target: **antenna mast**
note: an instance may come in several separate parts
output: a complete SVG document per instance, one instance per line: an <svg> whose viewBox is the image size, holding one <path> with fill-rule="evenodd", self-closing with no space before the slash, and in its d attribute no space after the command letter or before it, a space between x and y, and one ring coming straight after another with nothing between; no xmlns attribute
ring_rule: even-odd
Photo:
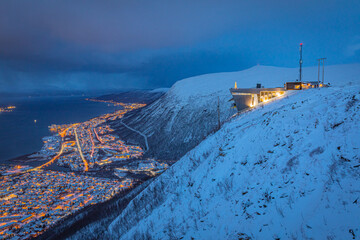
<svg viewBox="0 0 360 240"><path fill-rule="evenodd" d="M221 126L220 113L220 104L219 95L218 98L217 110L218 116L218 130L219 130Z"/></svg>
<svg viewBox="0 0 360 240"><path fill-rule="evenodd" d="M320 66L322 63L322 79L321 83L324 84L324 66L326 58L319 58L318 60L317 58L318 64L318 83L320 87Z"/></svg>
<svg viewBox="0 0 360 240"><path fill-rule="evenodd" d="M324 66L326 58L323 58L322 61L322 84L324 84Z"/></svg>
<svg viewBox="0 0 360 240"><path fill-rule="evenodd" d="M302 82L302 62L303 64L302 55L302 49L303 43L300 43L300 47L299 49L300 55L299 66L300 64L299 73L299 81Z"/></svg>

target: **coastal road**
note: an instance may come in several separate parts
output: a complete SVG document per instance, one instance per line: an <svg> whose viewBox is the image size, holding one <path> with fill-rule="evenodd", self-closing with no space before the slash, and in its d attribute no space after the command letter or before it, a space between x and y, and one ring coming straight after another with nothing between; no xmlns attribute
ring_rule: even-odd
<svg viewBox="0 0 360 240"><path fill-rule="evenodd" d="M84 171L88 171L88 164L86 160L83 155L81 147L79 141L77 133L77 129L75 127L74 130L76 141L80 156L83 161L84 165L85 166Z"/></svg>

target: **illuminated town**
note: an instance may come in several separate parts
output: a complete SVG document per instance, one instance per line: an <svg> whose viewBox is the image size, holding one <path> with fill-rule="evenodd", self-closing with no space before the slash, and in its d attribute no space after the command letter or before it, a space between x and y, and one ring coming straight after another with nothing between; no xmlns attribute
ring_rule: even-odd
<svg viewBox="0 0 360 240"><path fill-rule="evenodd" d="M10 239L13 237L27 238L36 236L43 231L50 227L62 218L67 216L86 206L102 202L110 198L116 194L122 189L131 187L132 183L132 179L127 179L123 181L97 178L83 175L77 175L73 172L67 173L39 170L41 171L32 171L17 175L4 176L0 181L1 186L0 195L0 236L5 239Z"/></svg>
<svg viewBox="0 0 360 240"><path fill-rule="evenodd" d="M120 118L127 112L144 106L146 104L128 104L118 103L124 108L113 113L103 115L82 123L77 123L65 125L52 125L48 128L55 135L43 138L44 145L40 151L29 156L28 159L42 163L35 166L21 165L0 167L0 238L5 239L25 239L37 236L45 231L64 218L87 206L106 201L122 191L133 187L136 180L131 176L138 174L144 174L150 177L155 176L168 168L167 164L151 159L142 160L144 151L140 146L128 145L117 136L106 122ZM99 177L95 175L109 165L124 162L122 166L114 165L111 176ZM52 167L61 167L67 169L66 171L54 171Z"/></svg>
<svg viewBox="0 0 360 240"><path fill-rule="evenodd" d="M7 107L0 107L0 113L5 112L11 112L17 107L13 106L9 106Z"/></svg>
<svg viewBox="0 0 360 240"><path fill-rule="evenodd" d="M45 138L43 147L39 154L49 156L54 156L50 161L38 167L39 169L52 164L56 159L59 166L65 166L75 171L88 171L99 166L116 161L133 158L137 158L143 156L143 150L138 146L127 145L115 135L110 133L114 132L106 122L110 120L115 120L122 117L125 113L134 109L145 106L143 104L122 104L123 109L110 114L106 114L82 123L78 123L67 125L50 125L50 131L58 134Z"/></svg>

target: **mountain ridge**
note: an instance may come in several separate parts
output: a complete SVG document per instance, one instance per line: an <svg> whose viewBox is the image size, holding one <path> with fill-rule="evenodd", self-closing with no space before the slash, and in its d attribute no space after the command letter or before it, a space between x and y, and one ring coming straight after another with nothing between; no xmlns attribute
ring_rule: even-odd
<svg viewBox="0 0 360 240"><path fill-rule="evenodd" d="M209 134L217 129L218 121L217 105L219 99L221 123L237 112L232 107L231 96L229 89L233 87L236 81L239 88L255 87L257 83L261 83L264 87L275 87L282 86L287 81L294 81L298 76L298 68L286 68L267 66L256 66L239 72L214 73L202 75L184 79L177 82L162 96L151 104L143 108L128 113L121 121L133 128L147 135L150 149L145 156L163 159L177 160L181 158L185 153L193 148L198 144ZM351 64L347 65L340 65L326 66L325 77L326 84L328 81L334 86L340 86L347 82L356 82L360 73L360 64ZM115 121L112 125L122 139L127 139L128 143L139 144L145 148L144 138L129 130L120 123ZM303 76L305 81L312 81L317 80L317 67L305 67L303 70Z"/></svg>
<svg viewBox="0 0 360 240"><path fill-rule="evenodd" d="M234 118L188 153L138 195L109 227L110 236L122 239L205 239L264 239L268 238L281 239L295 238L316 239L352 239L352 234L359 235L359 215L360 163L359 142L355 140L360 134L360 88L358 84L349 84L346 86L302 91L240 115Z"/></svg>

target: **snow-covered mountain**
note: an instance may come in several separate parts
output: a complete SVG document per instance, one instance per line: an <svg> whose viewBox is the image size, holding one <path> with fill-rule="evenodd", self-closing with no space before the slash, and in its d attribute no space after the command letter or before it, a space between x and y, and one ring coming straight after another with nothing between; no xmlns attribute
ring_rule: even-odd
<svg viewBox="0 0 360 240"><path fill-rule="evenodd" d="M300 91L235 117L223 125L221 129L208 137L160 176L135 198L109 227L110 238L125 239L304 239L351 239L360 237L360 64L326 67L326 81L331 82L334 87ZM193 128L202 128L203 124L207 125L206 120L178 125L183 117L185 122L196 118L196 112L189 118L191 111L211 107L219 95L224 109L231 105L227 101L229 97L228 90L236 80L239 87L252 87L258 82L268 87L281 86L283 82L297 78L297 70L271 67L258 66L241 72L213 74L186 79L177 83L159 100L147 109L147 118L159 118L167 112L170 119L165 128L157 131L172 135L177 128L182 127L183 135L192 134L188 139L192 140L194 136ZM317 68L304 68L304 80L316 80ZM147 134L156 132L156 127L149 126ZM172 141L184 142L184 138ZM168 106L163 100L169 100Z"/></svg>
<svg viewBox="0 0 360 240"><path fill-rule="evenodd" d="M104 95L94 98L96 100L111 101L125 103L144 103L148 104L153 102L162 96L168 90L165 88L160 88L162 89L144 90L134 90L124 91L117 93L115 93Z"/></svg>
<svg viewBox="0 0 360 240"><path fill-rule="evenodd" d="M298 68L284 68L265 66L256 66L249 69L237 72L219 73L202 75L185 79L177 82L172 87L166 94L156 101L144 108L130 112L123 120L128 125L148 136L149 149L148 154L162 159L178 159L198 144L211 132L217 128L217 112L218 96L220 101L221 119L223 121L227 119L235 113L235 110L231 108L232 101L229 101L232 97L229 91L236 81L239 88L245 87L255 87L257 82L266 87L272 87L283 86L284 82L289 81L293 81L298 78ZM344 65L326 66L325 76L325 80L333 85L340 85L345 81L349 82L357 80L360 73L360 64L353 64L349 65ZM143 136L131 131L118 121L112 125L123 139L127 139L131 143L145 145ZM303 69L303 78L307 81L317 81L317 67L309 67Z"/></svg>

